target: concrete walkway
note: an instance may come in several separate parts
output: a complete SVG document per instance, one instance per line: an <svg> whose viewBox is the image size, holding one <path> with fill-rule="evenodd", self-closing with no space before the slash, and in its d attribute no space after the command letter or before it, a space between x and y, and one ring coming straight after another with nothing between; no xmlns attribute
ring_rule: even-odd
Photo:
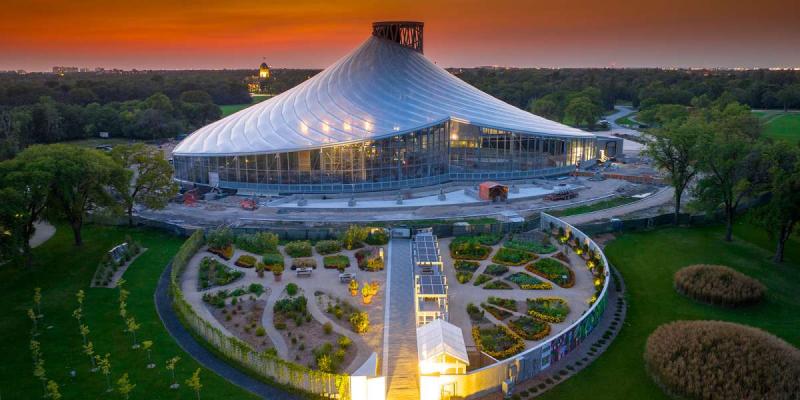
<svg viewBox="0 0 800 400"><path fill-rule="evenodd" d="M674 188L670 187L666 187L651 195L639 201L615 207L583 214L575 215L561 218L574 226L591 222L611 219L609 218L617 217L654 207L660 206L669 202L674 198Z"/></svg>
<svg viewBox="0 0 800 400"><path fill-rule="evenodd" d="M413 264L411 253L411 242L407 239L392 239L390 243L389 257L391 270L388 277L387 314L386 322L383 372L387 379L388 392L387 399L419 399L419 381L414 302Z"/></svg>
<svg viewBox="0 0 800 400"><path fill-rule="evenodd" d="M38 247L49 239L55 234L56 230L55 226L46 221L39 221L34 224L35 231L29 242L30 247L33 248Z"/></svg>
<svg viewBox="0 0 800 400"><path fill-rule="evenodd" d="M169 279L172 263L166 267L160 278L154 297L157 312L164 326L170 335L182 349L204 367L214 372L229 382L255 394L265 399L299 399L300 397L264 383L250 376L220 359L198 342L179 321L172 305L172 299L169 294Z"/></svg>

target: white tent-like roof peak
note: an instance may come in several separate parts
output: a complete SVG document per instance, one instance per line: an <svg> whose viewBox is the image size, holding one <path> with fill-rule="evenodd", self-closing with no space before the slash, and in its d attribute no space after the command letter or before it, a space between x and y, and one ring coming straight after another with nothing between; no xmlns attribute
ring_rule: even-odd
<svg viewBox="0 0 800 400"><path fill-rule="evenodd" d="M436 319L431 322L417 328L417 337L418 357L420 362L431 359L440 355L445 354L450 356L469 365L469 360L462 332L460 328L450 323L440 319Z"/></svg>
<svg viewBox="0 0 800 400"><path fill-rule="evenodd" d="M178 145L174 151L175 155L234 155L267 153L302 150L408 133L452 119L490 128L547 136L592 138L592 134L551 121L514 107L475 88L428 60L421 52L421 39L417 50L391 40L372 35L350 53L320 73L288 91L217 121L197 130Z"/></svg>

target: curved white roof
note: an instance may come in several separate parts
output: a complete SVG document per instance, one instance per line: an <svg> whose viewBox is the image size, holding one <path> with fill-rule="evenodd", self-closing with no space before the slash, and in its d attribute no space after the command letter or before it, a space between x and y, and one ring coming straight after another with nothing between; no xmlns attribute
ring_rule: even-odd
<svg viewBox="0 0 800 400"><path fill-rule="evenodd" d="M469 359L462 331L459 327L443 320L436 319L431 322L417 328L416 331L417 337L418 357L419 361L429 360L444 353L449 355L469 365Z"/></svg>
<svg viewBox="0 0 800 400"><path fill-rule="evenodd" d="M518 132L552 136L593 137L592 134L551 121L514 107L475 88L434 64L418 52L385 39L372 36L355 50L309 80L275 97L252 106L197 130L175 148L174 155L226 155L289 151L375 138L413 131L451 118L477 125Z"/></svg>

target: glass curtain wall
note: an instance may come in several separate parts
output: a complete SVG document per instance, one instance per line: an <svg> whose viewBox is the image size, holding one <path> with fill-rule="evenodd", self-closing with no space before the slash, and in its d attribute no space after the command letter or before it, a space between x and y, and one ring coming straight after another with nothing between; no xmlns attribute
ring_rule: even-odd
<svg viewBox="0 0 800 400"><path fill-rule="evenodd" d="M451 180L469 180L499 178L520 178L558 172L578 163L595 159L596 138L563 138L529 135L466 124L456 121L449 121L425 129L384 138L299 151L268 154L227 156L174 156L174 163L177 179L202 184L209 184L209 173L218 173L221 187L290 192L319 192L364 191L429 185Z"/></svg>

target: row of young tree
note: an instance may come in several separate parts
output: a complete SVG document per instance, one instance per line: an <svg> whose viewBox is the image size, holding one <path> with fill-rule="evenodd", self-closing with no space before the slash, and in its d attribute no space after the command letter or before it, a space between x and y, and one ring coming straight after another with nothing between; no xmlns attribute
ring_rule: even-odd
<svg viewBox="0 0 800 400"><path fill-rule="evenodd" d="M705 107L688 108L681 105L664 105L655 107L660 126L650 131L652 138L647 144L646 152L654 161L655 165L667 173L667 178L675 190L675 224L679 221L682 198L690 190L696 206L711 213L721 210L726 224L725 241L731 241L735 221L747 202L754 206L751 211L754 222L765 228L775 240L774 262L783 262L785 244L791 235L797 231L800 218L800 147L783 141L774 141L761 135L761 123L747 106L723 97Z"/></svg>
<svg viewBox="0 0 800 400"><path fill-rule="evenodd" d="M36 223L41 220L65 222L72 229L75 245L82 245L81 231L88 213L94 212L126 214L131 224L135 203L154 209L165 207L169 199L177 193L178 188L172 179L173 169L159 149L139 143L116 146L110 155L93 149L63 144L35 145L26 149L13 159L0 162L0 250L0 260L21 256L30 265L31 258L30 239L35 232Z"/></svg>

